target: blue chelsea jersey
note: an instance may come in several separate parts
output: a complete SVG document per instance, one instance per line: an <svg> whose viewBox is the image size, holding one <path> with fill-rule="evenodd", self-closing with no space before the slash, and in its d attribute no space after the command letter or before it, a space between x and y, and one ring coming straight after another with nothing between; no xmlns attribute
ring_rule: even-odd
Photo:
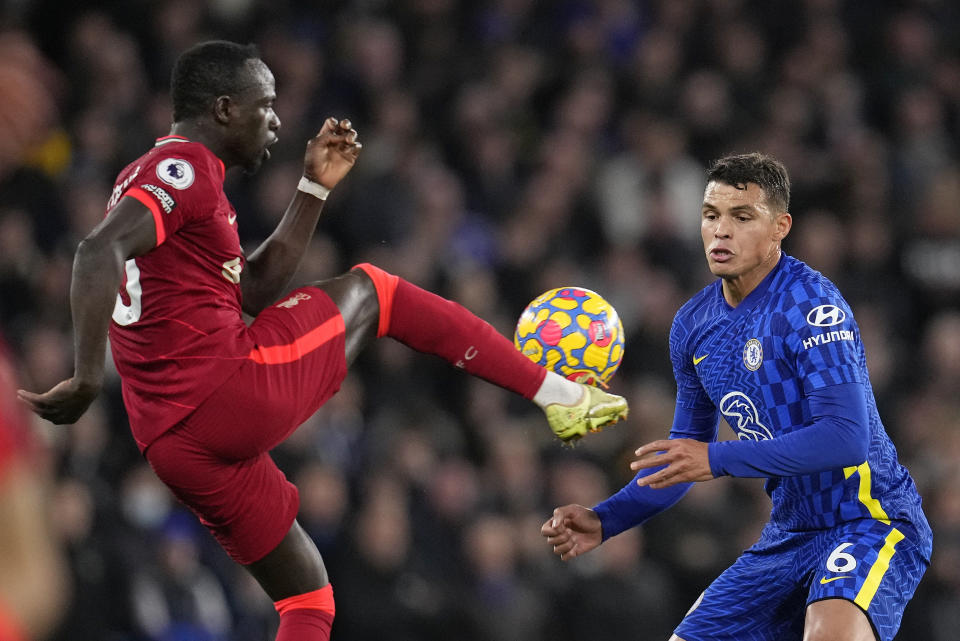
<svg viewBox="0 0 960 641"><path fill-rule="evenodd" d="M784 255L769 275L734 309L725 301L719 280L704 288L678 311L671 330L670 351L678 387L678 404L696 416L715 416L710 425L690 425L691 432L715 439L718 417L722 416L739 439L769 440L801 429L813 423L807 397L814 390L846 383L861 383L866 399L869 424L869 446L867 459L858 465L802 476L769 478L765 487L773 502L771 522L782 530L795 531L825 528L856 519L869 518L907 522L921 534L929 531L916 487L907 470L898 461L896 451L880 420L869 379L863 346L850 307L830 281L797 259Z"/></svg>

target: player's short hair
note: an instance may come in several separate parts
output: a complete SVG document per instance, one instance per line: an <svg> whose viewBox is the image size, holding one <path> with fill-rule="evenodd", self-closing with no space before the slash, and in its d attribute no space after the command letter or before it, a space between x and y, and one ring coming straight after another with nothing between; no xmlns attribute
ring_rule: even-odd
<svg viewBox="0 0 960 641"><path fill-rule="evenodd" d="M254 44L243 45L227 41L216 40L199 43L188 49L179 56L174 66L171 78L171 95L174 123L201 115L208 111L219 96L234 95L246 85L245 67L248 61L260 58L259 50Z"/></svg>
<svg viewBox="0 0 960 641"><path fill-rule="evenodd" d="M754 183L762 188L768 202L779 212L788 212L790 197L790 179L784 166L780 161L761 153L755 152L750 154L729 155L714 161L708 170L708 182L717 181L739 188L745 188L747 183Z"/></svg>

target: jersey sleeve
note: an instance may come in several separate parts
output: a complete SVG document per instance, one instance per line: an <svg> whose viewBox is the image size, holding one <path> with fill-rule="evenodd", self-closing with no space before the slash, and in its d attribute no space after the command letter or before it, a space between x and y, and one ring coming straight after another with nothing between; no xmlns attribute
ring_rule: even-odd
<svg viewBox="0 0 960 641"><path fill-rule="evenodd" d="M848 383L865 383L862 377L864 354L859 331L849 306L839 293L824 288L813 293L786 311L784 316L787 326L784 333L784 347L786 354L795 361L797 375L801 380L805 395L830 386Z"/></svg>
<svg viewBox="0 0 960 641"><path fill-rule="evenodd" d="M207 152L201 150L198 145L178 145L171 148L169 153L160 154L142 170L124 195L136 199L151 211L156 225L158 247L168 237L190 222L212 214L214 209L211 205L215 200L218 189L222 186L222 171Z"/></svg>

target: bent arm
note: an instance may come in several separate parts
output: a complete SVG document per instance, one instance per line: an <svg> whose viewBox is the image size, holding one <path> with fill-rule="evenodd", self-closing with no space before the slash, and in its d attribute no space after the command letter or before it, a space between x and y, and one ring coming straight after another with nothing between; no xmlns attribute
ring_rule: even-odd
<svg viewBox="0 0 960 641"><path fill-rule="evenodd" d="M603 541L644 522L653 516L664 511L679 501L691 487L693 483L681 483L660 489L637 485L639 480L664 469L664 465L642 470L625 486L618 492L592 508L599 515L602 526ZM718 413L716 409L704 407L700 409L692 410L684 409L679 402L675 412L674 425L670 433L670 438L691 438L704 442L715 441L718 429Z"/></svg>
<svg viewBox="0 0 960 641"><path fill-rule="evenodd" d="M809 395L809 403L812 419L811 425L774 439L759 441L730 441L710 443L709 458L711 470L716 477L724 475L744 477L800 476L859 464L866 460L869 444L869 423L864 386L860 383L844 383L817 390Z"/></svg>
<svg viewBox="0 0 960 641"><path fill-rule="evenodd" d="M75 378L99 386L102 381L107 332L127 259L144 254L155 246L157 233L153 215L143 204L132 198L124 198L110 213L80 244L75 255L71 288L71 305L75 337Z"/></svg>
<svg viewBox="0 0 960 641"><path fill-rule="evenodd" d="M254 316L274 302L282 295L296 271L312 237L322 211L326 196L314 195L298 189L275 231L247 259L244 276L240 284L245 312ZM308 142L305 154L303 177L322 192L332 190L352 168L362 147L349 120L328 118L317 135Z"/></svg>
<svg viewBox="0 0 960 641"><path fill-rule="evenodd" d="M70 295L74 332L74 376L41 395L22 391L18 394L39 416L58 424L73 423L83 414L97 395L102 385L107 334L119 287L122 281L124 264L127 259L144 254L155 246L157 233L153 215L147 207L133 198L124 197L108 215L79 245L74 258Z"/></svg>
<svg viewBox="0 0 960 641"><path fill-rule="evenodd" d="M243 310L254 316L278 299L284 292L297 269L313 235L325 201L298 189L276 229L247 259L241 283Z"/></svg>

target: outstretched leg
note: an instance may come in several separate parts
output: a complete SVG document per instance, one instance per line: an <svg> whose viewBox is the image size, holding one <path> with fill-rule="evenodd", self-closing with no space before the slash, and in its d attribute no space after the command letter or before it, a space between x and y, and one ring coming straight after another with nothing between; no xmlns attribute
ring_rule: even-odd
<svg viewBox="0 0 960 641"><path fill-rule="evenodd" d="M374 338L389 336L418 351L438 355L459 368L530 399L534 397L543 382L546 371L519 353L511 343L486 322L459 305L413 285L372 265L364 264L341 276L312 284L327 293L338 307L344 320L347 364L351 363L365 346ZM572 382L569 388L575 401L581 395Z"/></svg>
<svg viewBox="0 0 960 641"><path fill-rule="evenodd" d="M341 311L346 329L346 355L348 364L355 358L360 349L375 337L389 336L418 351L437 355L459 368L531 400L546 411L551 428L564 441L574 440L626 417L627 409L625 400L595 388L572 382L531 362L489 324L458 304L427 291L369 264L360 264L347 274L315 285L328 293Z"/></svg>

